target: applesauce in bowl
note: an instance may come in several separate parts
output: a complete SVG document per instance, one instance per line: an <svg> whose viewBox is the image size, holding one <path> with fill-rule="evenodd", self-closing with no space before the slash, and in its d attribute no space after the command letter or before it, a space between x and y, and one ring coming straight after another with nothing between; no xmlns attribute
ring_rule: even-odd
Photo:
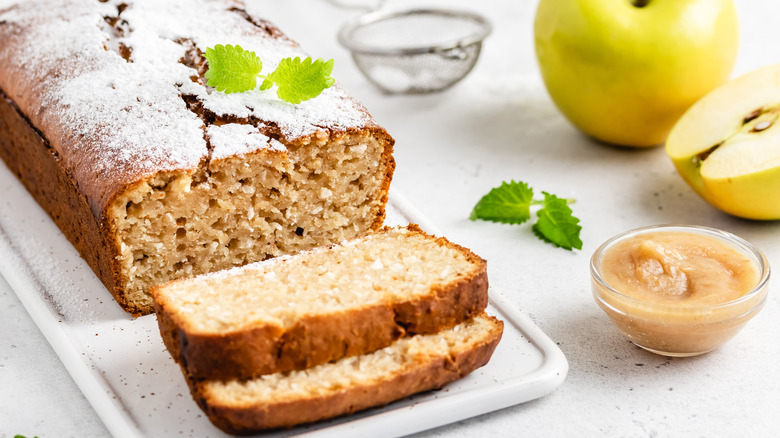
<svg viewBox="0 0 780 438"><path fill-rule="evenodd" d="M730 233L706 227L678 225L664 225L640 228L620 234L608 240L595 251L590 266L594 299L618 328L635 344L654 353L670 356L693 356L711 351L733 337L763 306L767 297L770 269L766 257L750 243Z"/></svg>

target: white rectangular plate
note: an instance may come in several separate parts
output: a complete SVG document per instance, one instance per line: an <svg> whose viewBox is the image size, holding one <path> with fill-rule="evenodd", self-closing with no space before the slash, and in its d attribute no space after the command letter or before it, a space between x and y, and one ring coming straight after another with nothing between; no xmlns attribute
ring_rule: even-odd
<svg viewBox="0 0 780 438"><path fill-rule="evenodd" d="M12 288L114 437L172 436L215 437L226 436L211 424L192 400L178 367L165 350L153 315L134 318L122 311L98 279L56 226L4 164L0 164L0 190L4 195L0 201L0 275L0 288ZM560 349L526 316L492 294L488 312L506 321L503 338L488 365L440 390L423 393L386 406L327 422L271 433L263 436L286 436L298 434L346 437L375 437L404 435L464 419L540 397L553 390L563 382L569 366ZM392 225L413 222L430 232L440 235L399 193L391 192L387 224Z"/></svg>

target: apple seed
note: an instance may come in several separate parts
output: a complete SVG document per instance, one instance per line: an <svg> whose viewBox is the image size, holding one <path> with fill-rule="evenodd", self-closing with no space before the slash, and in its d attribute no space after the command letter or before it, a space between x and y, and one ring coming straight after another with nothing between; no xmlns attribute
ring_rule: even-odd
<svg viewBox="0 0 780 438"><path fill-rule="evenodd" d="M751 131L752 132L759 132L768 129L771 125L772 127L772 122L770 121L765 120L756 124Z"/></svg>
<svg viewBox="0 0 780 438"><path fill-rule="evenodd" d="M759 108L750 113L744 117L743 121L743 125L744 125L757 118L761 115L763 111L763 107L759 107Z"/></svg>
<svg viewBox="0 0 780 438"><path fill-rule="evenodd" d="M696 165L701 165L701 163L705 160L717 149L724 144L721 142L710 148L698 154L694 157L694 161Z"/></svg>

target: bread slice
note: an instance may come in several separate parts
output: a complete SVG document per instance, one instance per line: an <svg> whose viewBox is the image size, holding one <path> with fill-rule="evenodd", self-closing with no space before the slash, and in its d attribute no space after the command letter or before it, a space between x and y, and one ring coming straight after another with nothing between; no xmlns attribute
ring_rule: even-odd
<svg viewBox="0 0 780 438"><path fill-rule="evenodd" d="M503 330L503 322L482 313L474 318L439 333L402 338L390 346L365 355L351 357L305 370L272 374L249 380L209 381L188 380L193 397L215 425L226 432L241 434L272 428L289 427L352 413L364 409L383 405L418 392L435 389L464 376L487 363L500 340Z"/></svg>
<svg viewBox="0 0 780 438"><path fill-rule="evenodd" d="M407 228L390 228L336 245L189 279L178 280L152 289L159 325L165 345L173 357L196 379L243 378L282 371L302 369L348 356L357 355L385 347L404 334L433 333L461 322L483 311L488 302L486 262L468 250L444 239L427 235L414 225Z"/></svg>

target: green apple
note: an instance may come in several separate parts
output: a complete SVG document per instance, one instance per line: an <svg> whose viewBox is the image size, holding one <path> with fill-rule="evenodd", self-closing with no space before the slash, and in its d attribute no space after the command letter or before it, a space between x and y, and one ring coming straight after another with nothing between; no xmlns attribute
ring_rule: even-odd
<svg viewBox="0 0 780 438"><path fill-rule="evenodd" d="M679 117L702 96L727 80L733 67L738 47L738 21L732 0L539 0L534 27L536 53L542 75L549 94L562 113L576 126L587 134L601 141L626 146L650 146L662 143Z"/></svg>
<svg viewBox="0 0 780 438"><path fill-rule="evenodd" d="M673 128L666 143L666 150L680 173L695 191L714 206L730 214L744 218L765 220L780 219L780 111L780 65L773 65L749 73L718 88L700 100L685 113Z"/></svg>

